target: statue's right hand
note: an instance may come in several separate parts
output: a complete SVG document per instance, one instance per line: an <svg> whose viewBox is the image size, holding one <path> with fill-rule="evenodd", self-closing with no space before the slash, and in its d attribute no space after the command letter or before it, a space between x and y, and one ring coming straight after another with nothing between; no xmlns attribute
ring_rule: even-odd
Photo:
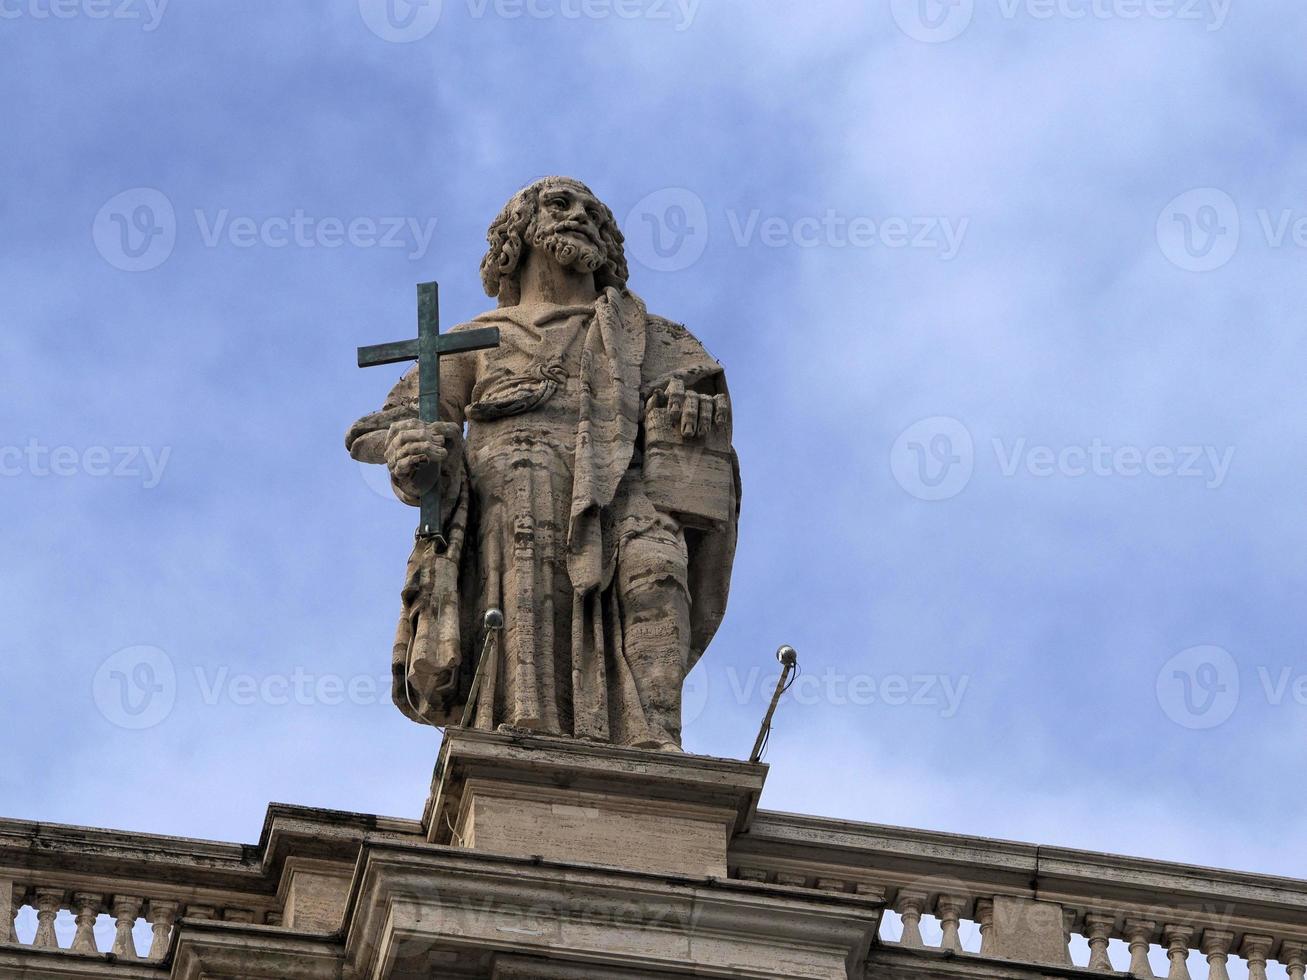
<svg viewBox="0 0 1307 980"><path fill-rule="evenodd" d="M394 486L403 498L412 503L434 486L451 451L461 452L461 426L451 422L424 423L416 419L409 418L391 424L386 439L385 458Z"/></svg>

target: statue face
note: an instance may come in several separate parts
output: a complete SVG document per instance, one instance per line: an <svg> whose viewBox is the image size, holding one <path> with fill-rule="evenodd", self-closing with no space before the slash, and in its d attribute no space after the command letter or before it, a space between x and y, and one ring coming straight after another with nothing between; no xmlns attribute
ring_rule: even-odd
<svg viewBox="0 0 1307 980"><path fill-rule="evenodd" d="M531 238L532 246L545 250L564 267L575 267L587 272L594 272L602 266L606 257L600 230L602 207L594 196L574 184L554 183L541 188L538 198L538 209Z"/></svg>

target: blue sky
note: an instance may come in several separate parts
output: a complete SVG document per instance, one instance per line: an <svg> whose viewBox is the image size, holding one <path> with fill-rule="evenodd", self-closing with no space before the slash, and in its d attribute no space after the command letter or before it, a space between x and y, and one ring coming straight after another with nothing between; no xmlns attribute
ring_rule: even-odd
<svg viewBox="0 0 1307 980"><path fill-rule="evenodd" d="M686 743L693 752L746 755L769 695L778 643L797 646L805 675L779 713L764 807L1300 875L1307 676L1301 596L1307 580L1303 294L1307 291L1304 11L1294 4L1174 2L1009 0L848 3L449 0L419 9L375 3L137 2L2 0L0 204L6 247L0 310L0 498L7 523L0 572L7 762L0 770L0 814L243 841L255 839L268 800L416 817L424 798L439 736L403 720L382 689L413 517L342 451L344 428L379 403L396 371L355 369L353 348L411 332L415 281L440 279L446 325L485 309L477 274L487 221L521 183L557 171L586 179L627 227L634 287L656 312L687 323L728 368L745 485L742 533L728 618L691 684Z"/></svg>

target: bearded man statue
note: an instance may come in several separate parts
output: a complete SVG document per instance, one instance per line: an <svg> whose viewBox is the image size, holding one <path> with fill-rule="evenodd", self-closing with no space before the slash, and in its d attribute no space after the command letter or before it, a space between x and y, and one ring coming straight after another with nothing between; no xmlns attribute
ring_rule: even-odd
<svg viewBox="0 0 1307 980"><path fill-rule="evenodd" d="M473 722L475 728L565 736L661 750L680 750L682 684L718 628L724 614L736 541L740 489L738 463L731 445L731 409L722 367L683 326L650 314L629 287L623 237L610 210L579 180L548 176L515 193L489 228L480 278L498 306L453 330L498 326L500 346L440 359L440 423L419 422L417 368L399 380L381 409L351 426L345 444L355 460L387 465L396 495L411 506L439 479L443 488L442 541L419 539L409 563L393 659L395 704L412 720L433 725L457 723L468 700L483 638L482 615L494 607L503 612L503 633L478 685Z"/></svg>

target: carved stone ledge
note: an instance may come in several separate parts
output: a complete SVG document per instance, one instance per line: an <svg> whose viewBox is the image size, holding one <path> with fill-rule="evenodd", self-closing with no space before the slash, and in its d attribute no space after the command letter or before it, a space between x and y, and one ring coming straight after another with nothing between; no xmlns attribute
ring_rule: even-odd
<svg viewBox="0 0 1307 980"><path fill-rule="evenodd" d="M235 923L189 921L180 935L169 980L342 980L343 946L336 938L294 935L274 927Z"/></svg>
<svg viewBox="0 0 1307 980"><path fill-rule="evenodd" d="M880 920L881 904L852 894L808 891L736 881L690 879L518 859L466 849L427 845L368 846L346 943L346 966L361 976L383 976L399 980L434 976L470 976L493 966L498 977L527 976L505 956L545 959L559 967L558 976L589 976L563 969L584 964L599 976L741 977L774 980L841 980L858 975Z"/></svg>
<svg viewBox="0 0 1307 980"><path fill-rule="evenodd" d="M37 949L27 946L6 947L0 944L0 976L8 980L166 980L169 974L158 966L139 961L111 962L104 954L76 953L60 949Z"/></svg>
<svg viewBox="0 0 1307 980"><path fill-rule="evenodd" d="M1056 977L1072 980L1101 980L1103 973L1073 966L1039 965L934 949L916 949L893 945L882 945L873 949L868 958L865 976L877 980L1051 980Z"/></svg>

